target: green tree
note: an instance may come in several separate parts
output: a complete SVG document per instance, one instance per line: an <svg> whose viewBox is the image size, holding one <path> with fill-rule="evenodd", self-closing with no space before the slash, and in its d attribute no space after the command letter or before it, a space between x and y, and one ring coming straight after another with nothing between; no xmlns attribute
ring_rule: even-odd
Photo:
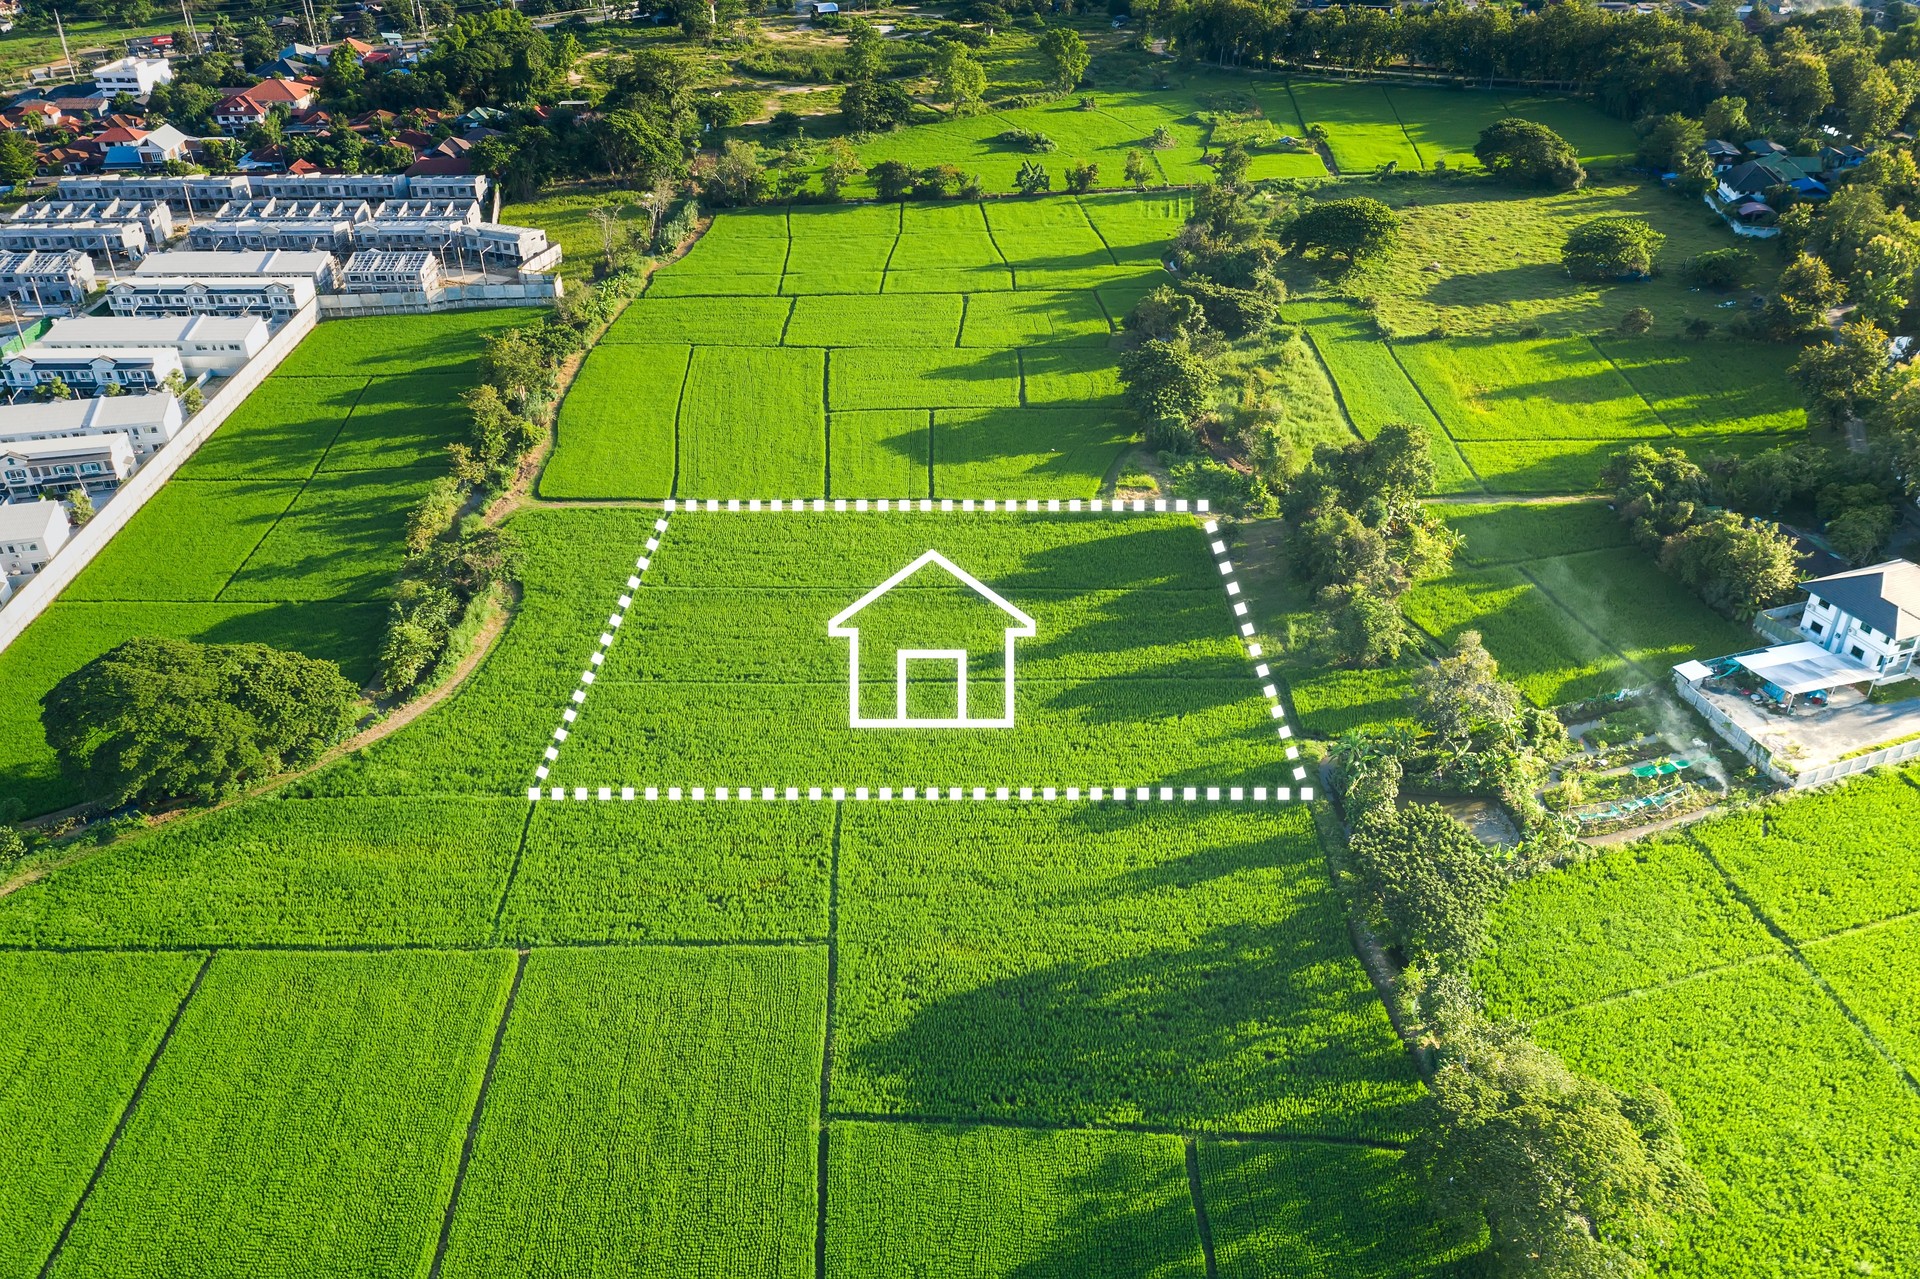
<svg viewBox="0 0 1920 1279"><path fill-rule="evenodd" d="M984 69L963 44L956 41L945 43L934 61L934 72L939 99L949 104L955 116L974 115L980 110L988 79Z"/></svg>
<svg viewBox="0 0 1920 1279"><path fill-rule="evenodd" d="M1667 539L1661 549L1660 566L1701 596L1708 605L1740 622L1749 621L1759 610L1782 603L1791 597L1800 579L1799 557L1792 540L1775 525L1724 511L1700 521Z"/></svg>
<svg viewBox="0 0 1920 1279"><path fill-rule="evenodd" d="M1077 32L1065 27L1055 27L1046 31L1039 39L1037 49L1048 70L1049 82L1061 92L1069 91L1078 84L1084 76L1091 59L1085 42Z"/></svg>
<svg viewBox="0 0 1920 1279"><path fill-rule="evenodd" d="M903 200L915 181L914 171L901 161L888 159L875 164L869 172L879 198L882 202L893 202Z"/></svg>
<svg viewBox="0 0 1920 1279"><path fill-rule="evenodd" d="M10 824L0 824L0 873L9 871L25 857L27 850L27 844L20 831Z"/></svg>
<svg viewBox="0 0 1920 1279"><path fill-rule="evenodd" d="M17 185L28 181L34 177L37 171L37 153L33 142L24 132L9 130L0 133L0 179Z"/></svg>
<svg viewBox="0 0 1920 1279"><path fill-rule="evenodd" d="M1478 630L1463 630L1445 655L1416 673L1413 683L1415 719L1447 750L1457 753L1468 749L1478 731L1511 725L1521 706L1513 686L1499 678L1497 662L1485 648Z"/></svg>
<svg viewBox="0 0 1920 1279"><path fill-rule="evenodd" d="M1832 102L1832 88L1825 62L1816 53L1797 52L1780 59L1767 79L1768 95L1782 118L1801 123L1809 123Z"/></svg>
<svg viewBox="0 0 1920 1279"><path fill-rule="evenodd" d="M841 118L846 131L856 134L867 134L891 130L909 122L913 111L913 100L900 86L892 82L856 81L843 90L840 105Z"/></svg>
<svg viewBox="0 0 1920 1279"><path fill-rule="evenodd" d="M1144 151L1138 148L1130 148L1126 155L1124 174L1125 181L1137 191L1144 191L1155 174L1152 162Z"/></svg>
<svg viewBox="0 0 1920 1279"><path fill-rule="evenodd" d="M1894 531L1897 516L1890 504L1882 503L1851 507L1841 512L1828 521L1825 532L1829 543L1836 553L1855 565L1864 564L1872 560Z"/></svg>
<svg viewBox="0 0 1920 1279"><path fill-rule="evenodd" d="M1708 138L1736 142L1740 142L1751 138L1753 130L1747 114L1748 104L1746 98L1735 96L1722 96L1708 103L1703 114L1703 131Z"/></svg>
<svg viewBox="0 0 1920 1279"><path fill-rule="evenodd" d="M1638 126L1640 136L1637 157L1641 163L1662 173L1680 168L1690 154L1697 152L1706 142L1706 133L1699 123L1683 115L1673 113L1649 118Z"/></svg>
<svg viewBox="0 0 1920 1279"><path fill-rule="evenodd" d="M1207 411L1219 378L1212 365L1196 356L1184 342L1149 340L1120 356L1120 376L1130 405L1148 421L1165 420L1188 423Z"/></svg>
<svg viewBox="0 0 1920 1279"><path fill-rule="evenodd" d="M1032 159L1023 161L1016 175L1015 188L1018 193L1029 195L1041 193L1051 189L1051 179L1045 167Z"/></svg>
<svg viewBox="0 0 1920 1279"><path fill-rule="evenodd" d="M93 518L95 511L90 495L83 486L77 486L68 493L66 502L69 518L74 526L84 526Z"/></svg>
<svg viewBox="0 0 1920 1279"><path fill-rule="evenodd" d="M357 691L334 664L258 644L206 645L152 636L127 640L64 678L41 699L43 728L62 770L85 779L90 792L112 803L159 802L181 798L210 802L229 796L242 785L309 762L348 731L354 722Z"/></svg>
<svg viewBox="0 0 1920 1279"><path fill-rule="evenodd" d="M1251 157L1243 143L1236 140L1228 143L1222 148L1216 163L1216 170L1221 182L1228 185L1238 185L1242 183L1251 165Z"/></svg>
<svg viewBox="0 0 1920 1279"><path fill-rule="evenodd" d="M1358 196L1313 204L1288 224L1281 234L1281 241L1291 252L1304 253L1315 250L1357 261L1384 251L1396 242L1399 229L1398 218L1386 204L1372 197Z"/></svg>
<svg viewBox="0 0 1920 1279"><path fill-rule="evenodd" d="M1914 297L1916 280L1920 273L1920 247L1909 230L1906 234L1876 236L1865 244L1855 258L1853 279L1857 316L1885 326L1895 325Z"/></svg>
<svg viewBox="0 0 1920 1279"><path fill-rule="evenodd" d="M1575 279L1596 281L1648 276L1654 271L1654 258L1667 238L1643 219L1623 214L1608 214L1588 220L1570 231L1562 252L1563 265Z"/></svg>
<svg viewBox="0 0 1920 1279"><path fill-rule="evenodd" d="M1701 287L1721 291L1742 287L1751 280L1756 265L1753 255L1744 249L1730 246L1702 252L1689 261L1683 273L1690 282Z"/></svg>
<svg viewBox="0 0 1920 1279"><path fill-rule="evenodd" d="M1069 164L1066 170L1066 186L1069 193L1083 194L1091 191L1097 182L1099 169L1096 163L1076 161Z"/></svg>
<svg viewBox="0 0 1920 1279"><path fill-rule="evenodd" d="M1775 295L1768 303L1765 319L1768 330L1781 338L1825 327L1829 312L1846 300L1846 290L1823 259L1802 253L1789 264L1779 278Z"/></svg>
<svg viewBox="0 0 1920 1279"><path fill-rule="evenodd" d="M852 143L844 137L831 139L826 145L825 158L821 173L822 192L828 200L840 200L847 181L865 170Z"/></svg>
<svg viewBox="0 0 1920 1279"><path fill-rule="evenodd" d="M1506 118L1482 130L1473 152L1489 173L1501 179L1525 185L1571 190L1583 185L1586 175L1572 146L1547 126L1519 118Z"/></svg>
<svg viewBox="0 0 1920 1279"><path fill-rule="evenodd" d="M1578 1075L1515 1028L1480 1025L1447 1033L1427 1104L1431 1112L1412 1153L1439 1212L1483 1215L1491 1231L1490 1270L1502 1279L1585 1279L1644 1273L1644 1261L1669 1239L1676 1217L1712 1211L1704 1183L1687 1160L1678 1115L1667 1096L1651 1084L1629 1094Z"/></svg>
<svg viewBox="0 0 1920 1279"><path fill-rule="evenodd" d="M704 193L711 202L724 206L743 207L759 203L763 197L766 171L757 145L744 139L730 138L724 144L703 187Z"/></svg>
<svg viewBox="0 0 1920 1279"><path fill-rule="evenodd" d="M1436 805L1413 805L1396 811L1377 807L1355 826L1348 848L1359 901L1386 938L1410 960L1455 972L1469 969L1485 943L1485 915L1505 889L1508 874L1465 826Z"/></svg>
<svg viewBox="0 0 1920 1279"><path fill-rule="evenodd" d="M1851 418L1863 402L1878 398L1884 390L1889 336L1870 321L1857 320L1844 324L1834 338L1809 347L1789 370L1789 375L1808 398L1810 409L1834 425Z"/></svg>
<svg viewBox="0 0 1920 1279"><path fill-rule="evenodd" d="M1160 285L1150 292L1126 315L1123 327L1127 333L1137 335L1145 339L1169 342L1197 334L1206 328L1206 319L1201 306L1192 296L1169 285Z"/></svg>

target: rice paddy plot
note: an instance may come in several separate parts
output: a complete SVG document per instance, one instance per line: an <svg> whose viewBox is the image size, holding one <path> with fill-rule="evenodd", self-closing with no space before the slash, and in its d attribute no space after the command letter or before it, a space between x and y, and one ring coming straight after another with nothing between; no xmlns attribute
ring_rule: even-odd
<svg viewBox="0 0 1920 1279"><path fill-rule="evenodd" d="M1443 643L1452 643L1463 630L1477 629L1504 676L1516 684L1529 701L1546 708L1646 683L1648 676L1600 641L1517 569L1497 566L1457 572L1445 578L1418 584L1404 598L1405 613L1414 624Z"/></svg>
<svg viewBox="0 0 1920 1279"><path fill-rule="evenodd" d="M1586 337L1526 339L1439 339L1397 344L1393 352L1449 432L1457 441L1499 441L1672 439L1672 434L1623 376Z"/></svg>
<svg viewBox="0 0 1920 1279"><path fill-rule="evenodd" d="M413 1273L432 1252L514 963L512 953L407 951L376 954L227 952L214 959L52 1273L61 1277L112 1274L132 1279L188 1274L274 1277Z"/></svg>
<svg viewBox="0 0 1920 1279"><path fill-rule="evenodd" d="M1431 170L1443 164L1449 169L1480 168L1474 149L1482 130L1512 114L1498 96L1486 90L1430 88L1392 84L1383 90L1396 119L1420 156L1421 167Z"/></svg>
<svg viewBox="0 0 1920 1279"><path fill-rule="evenodd" d="M1526 1022L1630 991L1652 989L1703 971L1781 952L1765 928L1737 898L1697 848L1683 837L1657 837L1517 882L1492 913L1489 946L1474 975L1494 1014Z"/></svg>
<svg viewBox="0 0 1920 1279"><path fill-rule="evenodd" d="M1441 493L1476 492L1481 486L1456 447L1367 317L1343 303L1297 302L1286 306L1286 318L1304 325L1311 341L1338 389L1348 419L1361 435L1371 440L1387 424L1410 424L1425 433L1435 468L1435 491Z"/></svg>
<svg viewBox="0 0 1920 1279"><path fill-rule="evenodd" d="M779 294L782 277L779 273L676 273L667 267L651 275L645 295L646 299L773 296Z"/></svg>
<svg viewBox="0 0 1920 1279"><path fill-rule="evenodd" d="M876 293L892 252L901 220L899 204L834 207L797 207L790 216L791 245L781 289L784 294Z"/></svg>
<svg viewBox="0 0 1920 1279"><path fill-rule="evenodd" d="M192 481L176 478L160 488L63 593L64 600L214 600L300 496L303 487L298 481Z"/></svg>
<svg viewBox="0 0 1920 1279"><path fill-rule="evenodd" d="M909 1273L924 1279L1075 1279L1087 1275L1201 1279L1207 1274L1180 1138L1145 1134L840 1122L829 1131L826 1275L834 1279L887 1279Z"/></svg>
<svg viewBox="0 0 1920 1279"><path fill-rule="evenodd" d="M524 853L501 919L501 937L516 944L592 941L633 942L820 940L826 937L833 816L830 806L810 804L649 804L541 805L527 825Z"/></svg>
<svg viewBox="0 0 1920 1279"><path fill-rule="evenodd" d="M1097 295L1091 291L988 293L968 297L958 345L965 347L1083 346L1104 348L1112 336L1112 327Z"/></svg>
<svg viewBox="0 0 1920 1279"><path fill-rule="evenodd" d="M9 1172L0 1182L0 1217L9 1224L0 1234L0 1274L31 1277L40 1271L88 1181L142 1073L205 956L191 952L170 954L0 954L0 1162Z"/></svg>
<svg viewBox="0 0 1920 1279"><path fill-rule="evenodd" d="M1421 159L1394 113L1385 88L1372 82L1332 83L1295 80L1289 86L1305 126L1324 125L1328 134L1328 147L1339 170L1344 174L1368 174L1390 164L1402 169L1414 170L1422 167Z"/></svg>
<svg viewBox="0 0 1920 1279"><path fill-rule="evenodd" d="M387 590L404 557L404 530L407 516L436 477L432 469L373 473L322 472L307 484L219 595L222 600L333 600L378 598Z"/></svg>
<svg viewBox="0 0 1920 1279"><path fill-rule="evenodd" d="M1506 95L1507 113L1546 125L1568 141L1586 164L1617 162L1630 159L1637 150L1633 128L1628 122L1606 115L1589 103L1574 99L1550 96L1520 97Z"/></svg>
<svg viewBox="0 0 1920 1279"><path fill-rule="evenodd" d="M820 1060L825 1020L826 961L821 948L537 951L530 957L505 1036L452 1225L442 1273L448 1276L725 1275L748 1279L809 1279L813 1274Z"/></svg>
<svg viewBox="0 0 1920 1279"><path fill-rule="evenodd" d="M682 397L679 420L679 494L700 497L815 496L823 493L826 481L826 433L823 395L825 351L741 347L695 347Z"/></svg>
<svg viewBox="0 0 1920 1279"><path fill-rule="evenodd" d="M1422 1088L1348 944L1342 908L1327 879L1311 816L1304 806L1235 811L1229 807L1052 805L1035 809L917 804L849 807L842 823L833 1105L838 1113L1002 1119L1039 1124L1146 1123L1199 1129L1401 1139Z"/></svg>
<svg viewBox="0 0 1920 1279"><path fill-rule="evenodd" d="M1669 340L1598 338L1594 341L1666 423L1683 438L1805 431L1807 414L1802 397L1785 375L1788 364L1777 345L1732 340L1678 344Z"/></svg>
<svg viewBox="0 0 1920 1279"><path fill-rule="evenodd" d="M715 216L704 233L684 257L660 269L652 279L655 286L670 278L749 276L779 276L785 271L790 244L785 209L767 210L733 210Z"/></svg>
<svg viewBox="0 0 1920 1279"><path fill-rule="evenodd" d="M982 204L903 204L903 227L889 262L884 287L888 293L975 292L1013 289L1013 278L987 226Z"/></svg>
<svg viewBox="0 0 1920 1279"><path fill-rule="evenodd" d="M1022 402L1039 407L1099 405L1110 414L1122 413L1122 387L1115 355L1110 351L1067 347L1029 347L1019 352L1022 374Z"/></svg>
<svg viewBox="0 0 1920 1279"><path fill-rule="evenodd" d="M1479 565L1514 563L1587 551L1625 548L1632 543L1626 524L1608 504L1598 500L1544 504L1497 502L1437 505L1433 511L1466 541L1457 559L1466 564Z"/></svg>
<svg viewBox="0 0 1920 1279"><path fill-rule="evenodd" d="M1668 1274L1692 1277L1805 1273L1809 1267L1896 1274L1914 1255L1914 1221L1920 1217L1920 1100L1795 961L1780 956L1555 1016L1537 1023L1534 1034L1576 1069L1622 1089L1658 1083L1678 1105L1688 1156L1705 1178L1715 1211L1685 1218L1662 1265Z"/></svg>
<svg viewBox="0 0 1920 1279"><path fill-rule="evenodd" d="M274 378L303 377L392 376L426 370L471 374L488 336L512 328L541 322L546 308L524 307L328 320L319 324L275 371Z"/></svg>
<svg viewBox="0 0 1920 1279"><path fill-rule="evenodd" d="M319 466L320 472L357 471L445 465L448 445L469 438L473 418L459 397L472 386L470 378L419 373L401 377L371 378Z"/></svg>
<svg viewBox="0 0 1920 1279"><path fill-rule="evenodd" d="M1852 1012L1856 1014L1910 1072L1920 1060L1920 993L1914 974L1920 970L1920 918L1910 917L1843 934L1804 946L1802 953Z"/></svg>
<svg viewBox="0 0 1920 1279"><path fill-rule="evenodd" d="M1012 407L1020 403L1020 365L1014 350L894 348L835 350L828 361L828 401L832 410L913 408Z"/></svg>
<svg viewBox="0 0 1920 1279"><path fill-rule="evenodd" d="M795 301L784 297L696 298L658 297L649 295L632 301L601 338L598 347L630 343L675 345L684 344L774 346L780 343Z"/></svg>
<svg viewBox="0 0 1920 1279"><path fill-rule="evenodd" d="M829 450L829 488L831 495L873 498L915 498L932 496L929 457L932 411L916 409L839 411L828 416Z"/></svg>
<svg viewBox="0 0 1920 1279"><path fill-rule="evenodd" d="M546 499L662 498L673 494L677 461L676 426L682 389L685 384L693 349L679 345L601 345L590 352L560 406L555 447L539 477L539 494Z"/></svg>
<svg viewBox="0 0 1920 1279"><path fill-rule="evenodd" d="M1128 195L1102 194L1077 197L1082 210L1117 262L1158 264L1174 238L1178 236L1191 212L1191 198L1187 193L1174 192L1154 195Z"/></svg>
<svg viewBox="0 0 1920 1279"><path fill-rule="evenodd" d="M1572 614L1607 638L1607 642L1645 670L1660 672L1684 660L1713 658L1753 648L1753 633L1707 608L1693 592L1659 569L1651 554L1635 546L1533 560L1522 571Z"/></svg>
<svg viewBox="0 0 1920 1279"><path fill-rule="evenodd" d="M1093 408L938 409L934 414L932 440L934 497L1096 497L1105 476L1135 439L1134 427L1109 410Z"/></svg>
<svg viewBox="0 0 1920 1279"><path fill-rule="evenodd" d="M1427 1279L1479 1254L1486 1232L1478 1223L1434 1219L1425 1192L1402 1152L1305 1141L1259 1143L1203 1140L1196 1144L1199 1176L1210 1225L1217 1273L1225 1279Z"/></svg>
<svg viewBox="0 0 1920 1279"><path fill-rule="evenodd" d="M366 377L268 377L176 472L176 479L263 480L308 478L315 470L369 381Z"/></svg>
<svg viewBox="0 0 1920 1279"><path fill-rule="evenodd" d="M98 945L472 945L487 940L526 817L523 801L436 799L291 800L245 804L158 827L99 856L76 862L9 896L0 909L0 944L64 947Z"/></svg>
<svg viewBox="0 0 1920 1279"><path fill-rule="evenodd" d="M898 295L798 297L785 334L785 346L845 348L870 347L954 347L960 336L963 298L957 295Z"/></svg>
<svg viewBox="0 0 1920 1279"><path fill-rule="evenodd" d="M387 611L384 603L343 604L332 602L258 604L151 602L83 602L64 598L56 602L0 655L0 793L18 798L32 815L66 807L89 798L84 779L58 767L42 730L39 700L62 678L119 643L137 636L163 636L212 643L258 642L339 663L346 676L358 685L372 681Z"/></svg>
<svg viewBox="0 0 1920 1279"><path fill-rule="evenodd" d="M1112 276L1131 273L1122 269L1076 200L1032 199L995 202L985 206L987 219L1000 252L1013 269L1016 289L1052 289L1087 286Z"/></svg>
<svg viewBox="0 0 1920 1279"><path fill-rule="evenodd" d="M1469 441L1458 443L1459 452L1489 492L1515 494L1592 492L1599 487L1600 473L1608 458L1628 443L1624 441L1558 441L1527 443L1509 442L1485 443ZM1658 442L1657 447L1666 447L1668 442Z"/></svg>

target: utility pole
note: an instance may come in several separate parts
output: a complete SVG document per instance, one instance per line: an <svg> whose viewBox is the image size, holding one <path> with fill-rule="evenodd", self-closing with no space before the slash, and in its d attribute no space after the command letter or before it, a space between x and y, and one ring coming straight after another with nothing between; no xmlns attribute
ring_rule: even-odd
<svg viewBox="0 0 1920 1279"><path fill-rule="evenodd" d="M60 41L65 62L70 76L77 74L77 69L73 63L59 13L56 7L53 12Z"/></svg>

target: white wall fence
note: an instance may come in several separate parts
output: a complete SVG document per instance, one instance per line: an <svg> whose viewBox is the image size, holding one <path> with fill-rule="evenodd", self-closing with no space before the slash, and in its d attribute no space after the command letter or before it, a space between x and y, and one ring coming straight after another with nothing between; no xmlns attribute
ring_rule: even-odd
<svg viewBox="0 0 1920 1279"><path fill-rule="evenodd" d="M1708 700L1693 684L1676 674L1675 685L1682 698L1703 716L1722 737L1752 763L1781 785L1791 788L1806 788L1920 756L1920 740L1901 742L1855 756L1795 772L1776 762L1770 750Z"/></svg>
<svg viewBox="0 0 1920 1279"><path fill-rule="evenodd" d="M311 304L296 313L240 371L219 387L172 441L161 447L98 511L0 611L0 651L4 651L76 577L270 373L291 353L318 322L318 308Z"/></svg>
<svg viewBox="0 0 1920 1279"><path fill-rule="evenodd" d="M390 292L325 294L317 299L322 314L327 320L367 315L428 312L465 308L508 305L516 303L550 303L564 292L561 276L539 276L513 283L445 285L433 291L396 291Z"/></svg>

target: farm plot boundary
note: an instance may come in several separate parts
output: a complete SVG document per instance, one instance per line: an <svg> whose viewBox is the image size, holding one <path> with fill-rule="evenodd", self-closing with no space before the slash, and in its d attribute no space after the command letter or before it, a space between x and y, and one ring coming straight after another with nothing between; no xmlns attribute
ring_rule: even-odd
<svg viewBox="0 0 1920 1279"><path fill-rule="evenodd" d="M528 801L621 802L894 802L1071 802L1264 803L1314 799L1312 785L1287 786L1126 784L1122 786L1046 784L934 787L835 786L820 784L649 786L643 782L564 786L545 784L582 715L586 700L676 514L922 513L960 514L1025 513L1187 514L1197 519L1210 513L1208 500L942 499L916 499L742 499L668 500L616 596L607 620L534 770L534 783L525 790ZM1219 571L1245 656L1250 660L1295 784L1307 779L1277 685L1262 645L1253 639L1256 628L1215 519L1207 518L1198 523Z"/></svg>

